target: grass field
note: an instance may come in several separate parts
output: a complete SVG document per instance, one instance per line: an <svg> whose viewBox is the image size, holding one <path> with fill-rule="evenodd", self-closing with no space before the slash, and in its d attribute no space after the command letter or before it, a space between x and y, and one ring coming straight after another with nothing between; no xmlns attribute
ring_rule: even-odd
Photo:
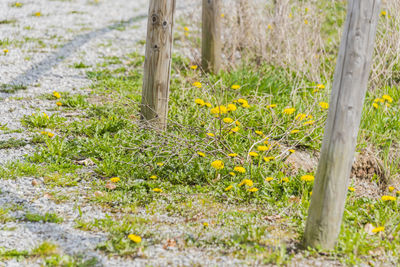
<svg viewBox="0 0 400 267"><path fill-rule="evenodd" d="M248 22L244 19L258 7L249 6L241 12L224 10L225 69L217 75L205 75L198 65L198 51L186 55L177 54L173 57L168 129L162 133L141 122L139 117L144 56L133 52L122 58L105 58L105 62L86 72L93 83L90 95L52 94L41 97L54 100L55 115L50 116L40 111L22 119L26 130L36 134L32 142L39 144L35 153L24 162L14 162L0 169L0 176L11 179L22 176L44 177L45 185L51 187L70 187L84 180L91 181L91 190L85 194L87 201L101 206L106 210L119 212L117 216L99 220L76 220L76 227L83 230L109 232L109 240L98 247L109 255L139 255L146 246L167 242L165 246L211 250L253 263L292 264L321 260L331 264L400 265L399 163L400 117L399 108L399 14L394 0L385 3L381 13L374 65L364 108L357 148L359 159L355 162L341 232L337 246L332 252L301 248L301 244L327 112L334 68L346 6L346 1L283 1L278 11L271 6L263 6ZM179 17L175 33L176 47L188 50L198 50L200 31L195 15ZM157 220L160 215L172 218L182 234L177 239L164 234L165 222ZM246 23L252 24L263 14L268 14L261 20L264 24L245 33ZM9 147L22 145L17 140L0 144ZM6 210L0 210L0 221L9 219ZM0 250L0 258L12 257L9 252ZM72 68L89 68L78 62ZM60 196L59 201L68 201L69 196ZM57 115L57 111L74 116Z"/></svg>

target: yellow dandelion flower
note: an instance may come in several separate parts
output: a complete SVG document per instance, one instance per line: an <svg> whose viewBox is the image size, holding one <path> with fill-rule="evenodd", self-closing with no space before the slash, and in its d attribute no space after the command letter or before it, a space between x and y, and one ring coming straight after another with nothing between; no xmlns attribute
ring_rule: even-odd
<svg viewBox="0 0 400 267"><path fill-rule="evenodd" d="M290 134L295 134L301 131L297 129L295 129L291 131Z"/></svg>
<svg viewBox="0 0 400 267"><path fill-rule="evenodd" d="M293 114L296 110L295 108L285 108L283 111L284 114L289 115Z"/></svg>
<svg viewBox="0 0 400 267"><path fill-rule="evenodd" d="M307 19L305 19L304 22L304 24L308 25L307 24L309 23Z"/></svg>
<svg viewBox="0 0 400 267"><path fill-rule="evenodd" d="M290 154L291 153L295 153L295 150L293 149L289 149Z"/></svg>
<svg viewBox="0 0 400 267"><path fill-rule="evenodd" d="M314 176L310 175L303 175L302 177L301 175L301 180L306 182L310 182L314 181L315 177L314 179Z"/></svg>
<svg viewBox="0 0 400 267"><path fill-rule="evenodd" d="M190 30L186 25L184 28L184 31L189 32Z"/></svg>
<svg viewBox="0 0 400 267"><path fill-rule="evenodd" d="M115 183L119 182L120 180L120 178L118 177L112 177L114 178L110 178L110 182Z"/></svg>
<svg viewBox="0 0 400 267"><path fill-rule="evenodd" d="M221 18L224 18L225 16L225 14L223 13L221 13Z"/></svg>
<svg viewBox="0 0 400 267"><path fill-rule="evenodd" d="M232 172L230 172L228 173L232 176L236 176L236 173Z"/></svg>
<svg viewBox="0 0 400 267"><path fill-rule="evenodd" d="M376 233L381 232L385 230L385 227L375 227L377 228L373 228L371 231L372 233Z"/></svg>
<svg viewBox="0 0 400 267"><path fill-rule="evenodd" d="M300 113L296 115L295 120L301 121L307 118L307 115L303 113Z"/></svg>
<svg viewBox="0 0 400 267"><path fill-rule="evenodd" d="M13 5L16 7L22 7L22 3L18 2L17 2Z"/></svg>
<svg viewBox="0 0 400 267"><path fill-rule="evenodd" d="M61 98L61 96L59 92L54 91L53 94L53 96L57 98L57 99Z"/></svg>
<svg viewBox="0 0 400 267"><path fill-rule="evenodd" d="M236 166L235 168L234 166L234 171L240 173L245 173L246 171L247 170L243 167L241 166Z"/></svg>
<svg viewBox="0 0 400 267"><path fill-rule="evenodd" d="M204 106L205 104L204 100L200 99L195 99L195 102L197 105Z"/></svg>
<svg viewBox="0 0 400 267"><path fill-rule="evenodd" d="M278 106L275 104L271 104L266 107L269 109L274 108Z"/></svg>
<svg viewBox="0 0 400 267"><path fill-rule="evenodd" d="M275 179L272 177L266 177L265 180L266 182L270 182Z"/></svg>
<svg viewBox="0 0 400 267"><path fill-rule="evenodd" d="M355 188L353 187L349 187L348 190L352 192L356 191L355 190Z"/></svg>
<svg viewBox="0 0 400 267"><path fill-rule="evenodd" d="M265 157L263 158L265 162L269 162L275 158L271 156L269 157Z"/></svg>
<svg viewBox="0 0 400 267"><path fill-rule="evenodd" d="M237 100L237 103L244 104L244 103L248 103L247 100L241 98Z"/></svg>
<svg viewBox="0 0 400 267"><path fill-rule="evenodd" d="M392 196L385 195L381 197L382 201L396 201L396 197Z"/></svg>
<svg viewBox="0 0 400 267"><path fill-rule="evenodd" d="M389 186L388 188L389 192L392 192L396 189L392 186Z"/></svg>
<svg viewBox="0 0 400 267"><path fill-rule="evenodd" d="M289 182L289 178L287 177L283 177L282 180L282 182L287 182L285 183Z"/></svg>
<svg viewBox="0 0 400 267"><path fill-rule="evenodd" d="M235 127L231 129L230 128L230 133L235 133L239 131L241 129L239 127Z"/></svg>
<svg viewBox="0 0 400 267"><path fill-rule="evenodd" d="M236 153L231 153L227 155L230 157L236 157L239 155Z"/></svg>
<svg viewBox="0 0 400 267"><path fill-rule="evenodd" d="M231 123L235 121L231 118L227 117L228 118L224 118L223 121L225 123Z"/></svg>
<svg viewBox="0 0 400 267"><path fill-rule="evenodd" d="M257 149L259 151L268 151L270 148L270 146L258 146Z"/></svg>
<svg viewBox="0 0 400 267"><path fill-rule="evenodd" d="M319 105L322 109L328 109L329 108L329 104L326 102L320 102Z"/></svg>
<svg viewBox="0 0 400 267"><path fill-rule="evenodd" d="M34 14L36 17L40 17L41 16L41 12L35 12Z"/></svg>
<svg viewBox="0 0 400 267"><path fill-rule="evenodd" d="M254 132L258 135L263 136L264 135L262 131L257 130Z"/></svg>
<svg viewBox="0 0 400 267"><path fill-rule="evenodd" d="M48 137L52 138L53 136L54 138L54 133L49 132L47 133Z"/></svg>
<svg viewBox="0 0 400 267"><path fill-rule="evenodd" d="M388 95L383 95L382 98L383 99L390 103L394 102L393 101L392 97Z"/></svg>
<svg viewBox="0 0 400 267"><path fill-rule="evenodd" d="M192 65L189 67L193 70L195 70L199 67L196 65Z"/></svg>
<svg viewBox="0 0 400 267"><path fill-rule="evenodd" d="M228 104L227 107L228 111L233 111L237 110L237 109L236 105L232 104Z"/></svg>
<svg viewBox="0 0 400 267"><path fill-rule="evenodd" d="M210 226L209 225L209 223L207 222L203 222L203 226L206 227Z"/></svg>
<svg viewBox="0 0 400 267"><path fill-rule="evenodd" d="M214 169L219 170L223 169L224 168L224 164L223 161L219 160L216 160L212 162L211 165Z"/></svg>
<svg viewBox="0 0 400 267"><path fill-rule="evenodd" d="M385 11L381 11L380 16L386 16L387 14L387 12Z"/></svg>
<svg viewBox="0 0 400 267"><path fill-rule="evenodd" d="M400 191L396 191L396 194L399 195L400 195Z"/></svg>
<svg viewBox="0 0 400 267"><path fill-rule="evenodd" d="M222 105L211 109L211 114L226 114L228 111L229 110L225 107L227 106Z"/></svg>
<svg viewBox="0 0 400 267"><path fill-rule="evenodd" d="M130 234L129 236L128 234L128 238L135 243L140 243L142 240L140 236L134 234Z"/></svg>
<svg viewBox="0 0 400 267"><path fill-rule="evenodd" d="M235 121L236 126L240 126L242 124L238 121Z"/></svg>
<svg viewBox="0 0 400 267"><path fill-rule="evenodd" d="M310 120L308 121L303 123L303 126L312 125L315 123L315 120Z"/></svg>
<svg viewBox="0 0 400 267"><path fill-rule="evenodd" d="M58 106L62 106L62 103L60 102L56 102L57 107Z"/></svg>
<svg viewBox="0 0 400 267"><path fill-rule="evenodd" d="M317 87L319 89L324 89L325 87L325 85L323 84L317 84L316 88Z"/></svg>
<svg viewBox="0 0 400 267"><path fill-rule="evenodd" d="M242 87L239 85L235 85L237 84L233 85L232 84L231 89L236 90L240 89Z"/></svg>
<svg viewBox="0 0 400 267"><path fill-rule="evenodd" d="M164 191L160 188L155 188L151 190L154 192L160 193Z"/></svg>
<svg viewBox="0 0 400 267"><path fill-rule="evenodd" d="M205 102L205 105L209 108L212 106L211 103L207 102Z"/></svg>
<svg viewBox="0 0 400 267"><path fill-rule="evenodd" d="M198 88L202 88L202 84L201 83L197 81L198 82L195 82L192 84L193 86Z"/></svg>
<svg viewBox="0 0 400 267"><path fill-rule="evenodd" d="M379 107L380 106L376 103L374 103L372 104L375 109L378 109Z"/></svg>
<svg viewBox="0 0 400 267"><path fill-rule="evenodd" d="M165 164L163 162L159 162L155 164L158 166L161 167Z"/></svg>
<svg viewBox="0 0 400 267"><path fill-rule="evenodd" d="M4 54L6 54L10 51L8 49L3 49Z"/></svg>
<svg viewBox="0 0 400 267"><path fill-rule="evenodd" d="M205 135L208 135L210 137L214 137L216 135L212 133L208 133Z"/></svg>
<svg viewBox="0 0 400 267"><path fill-rule="evenodd" d="M246 108L250 108L251 106L247 103L245 103L241 105L243 106L241 107Z"/></svg>
<svg viewBox="0 0 400 267"><path fill-rule="evenodd" d="M253 185L253 181L249 179L243 179L238 185L239 187L245 185L249 187L252 187Z"/></svg>
<svg viewBox="0 0 400 267"><path fill-rule="evenodd" d="M271 24L268 24L267 27L267 29L271 30L273 28Z"/></svg>
<svg viewBox="0 0 400 267"><path fill-rule="evenodd" d="M259 154L256 152L252 152L254 151L250 152L249 151L249 156L253 157L257 157Z"/></svg>
<svg viewBox="0 0 400 267"><path fill-rule="evenodd" d="M198 151L197 154L201 157L205 157L206 155L206 154L200 151Z"/></svg>
<svg viewBox="0 0 400 267"><path fill-rule="evenodd" d="M250 188L246 191L251 192L256 192L260 189L254 187L252 188Z"/></svg>
<svg viewBox="0 0 400 267"><path fill-rule="evenodd" d="M233 187L233 185L230 185L224 189L224 191L228 191L232 189Z"/></svg>

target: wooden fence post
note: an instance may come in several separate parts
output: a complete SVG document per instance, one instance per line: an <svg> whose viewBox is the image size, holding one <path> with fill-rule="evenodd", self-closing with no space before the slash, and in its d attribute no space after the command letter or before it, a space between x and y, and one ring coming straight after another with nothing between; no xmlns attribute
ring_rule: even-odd
<svg viewBox="0 0 400 267"><path fill-rule="evenodd" d="M175 6L175 0L150 0L149 15L148 20L146 46L142 95L142 99L141 114L142 118L151 122L159 129L165 129L167 122L169 92L170 80L171 63L173 40L173 30Z"/></svg>
<svg viewBox="0 0 400 267"><path fill-rule="evenodd" d="M334 79L327 123L325 130L321 153L304 235L304 246L319 247L323 249L330 249L334 247L339 234L348 188L350 174L353 161L363 104L366 92L374 45L380 5L380 0L350 0L348 4L347 17L340 47Z"/></svg>
<svg viewBox="0 0 400 267"><path fill-rule="evenodd" d="M202 67L204 71L218 73L220 69L221 61L221 21L220 0L203 0L202 11Z"/></svg>

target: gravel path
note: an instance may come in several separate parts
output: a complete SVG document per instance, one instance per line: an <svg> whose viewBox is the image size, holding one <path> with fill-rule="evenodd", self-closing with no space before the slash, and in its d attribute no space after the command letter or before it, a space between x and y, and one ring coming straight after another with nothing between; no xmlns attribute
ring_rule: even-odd
<svg viewBox="0 0 400 267"><path fill-rule="evenodd" d="M52 115L54 103L39 96L55 91L85 94L90 83L85 74L86 70L74 68L72 64L81 63L94 67L99 63L103 62L105 57L120 56L139 50L135 45L137 41L145 39L146 20L148 0L129 1L125 0L31 0L21 1L23 7L15 7L15 1L3 0L0 4L0 80L0 130L0 142L14 139L29 141L32 136L25 132L20 122L24 115L29 115L40 110ZM85 258L97 257L99 266L138 266L153 265L157 266L178 265L190 266L195 265L240 265L240 261L216 255L211 251L188 249L182 251L175 249L165 249L160 245L151 246L146 249L144 257L136 259L110 258L96 249L97 245L107 239L107 233L76 230L75 219L101 219L107 215L101 208L85 202L85 192L90 189L90 183L80 182L76 187L62 188L48 188L40 181L27 176L14 180L5 180L0 178L0 208L9 209L9 215L16 219L0 224L0 248L31 251L45 240L57 244L62 254L73 255L81 255ZM33 145L28 144L18 148L0 149L0 166L18 160L24 160L24 155L32 153L34 149ZM44 214L56 213L65 220L61 223L32 222L24 219L27 214ZM42 259L19 260L13 259L4 262L0 262L0 266L42 266ZM168 236L182 230L169 227L162 229L160 235ZM53 195L70 196L68 201L57 204ZM182 6L191 3L178 0L178 13ZM169 221L176 222L175 218L163 218ZM144 210L140 216L147 216ZM39 184L33 187L32 181ZM9 51L3 53L4 48Z"/></svg>

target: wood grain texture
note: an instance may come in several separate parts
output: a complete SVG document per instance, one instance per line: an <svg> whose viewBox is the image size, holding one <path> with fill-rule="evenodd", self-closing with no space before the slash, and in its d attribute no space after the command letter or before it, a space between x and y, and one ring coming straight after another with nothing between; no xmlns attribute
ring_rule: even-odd
<svg viewBox="0 0 400 267"><path fill-rule="evenodd" d="M141 114L142 118L150 122L159 129L165 129L167 122L171 63L173 40L173 32L175 5L175 0L150 0L146 45L143 85L142 92L142 99Z"/></svg>
<svg viewBox="0 0 400 267"><path fill-rule="evenodd" d="M348 188L350 174L353 161L359 127L371 64L380 6L380 0L349 0L347 16L335 72L327 124L325 130L320 159L317 171L304 237L304 246L319 247L330 250L334 247L339 234Z"/></svg>
<svg viewBox="0 0 400 267"><path fill-rule="evenodd" d="M203 0L202 11L202 67L204 71L218 73L220 69L221 63L221 21L220 0Z"/></svg>

